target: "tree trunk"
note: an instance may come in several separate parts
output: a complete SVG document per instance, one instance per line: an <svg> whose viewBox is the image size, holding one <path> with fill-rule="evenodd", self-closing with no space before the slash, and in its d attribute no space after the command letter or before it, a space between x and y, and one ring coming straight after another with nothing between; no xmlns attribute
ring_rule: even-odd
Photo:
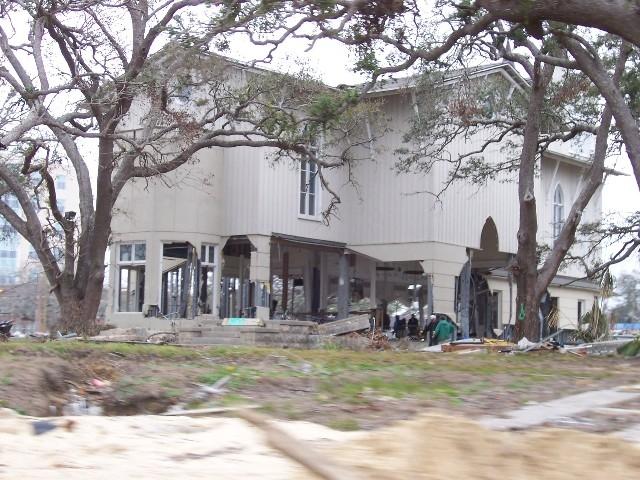
<svg viewBox="0 0 640 480"><path fill-rule="evenodd" d="M534 274L518 274L516 277L517 293L516 298L516 339L524 337L531 341L535 341L539 340L540 325L539 312L540 296L536 295L535 289L536 275L534 269Z"/></svg>
<svg viewBox="0 0 640 480"><path fill-rule="evenodd" d="M95 312L92 316L89 311L93 310L97 313L97 306L93 309L93 299L79 298L79 292L75 291L71 291L61 295L59 298L60 312L60 319L57 327L63 333L76 333L83 336L91 335L96 333Z"/></svg>
<svg viewBox="0 0 640 480"><path fill-rule="evenodd" d="M544 103L545 93L553 73L553 67L549 65L541 66L537 60L534 67L527 119L520 161L518 185L519 213L518 247L513 270L517 285L516 306L516 338L521 338L526 335L529 340L538 339L539 325L538 311L541 294L537 290L537 270L538 266L537 249L537 218L535 188L535 172L542 107Z"/></svg>

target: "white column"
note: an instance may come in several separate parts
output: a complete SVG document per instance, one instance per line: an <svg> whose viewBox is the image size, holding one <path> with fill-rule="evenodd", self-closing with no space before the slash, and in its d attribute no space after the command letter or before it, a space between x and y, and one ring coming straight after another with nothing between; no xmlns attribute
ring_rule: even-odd
<svg viewBox="0 0 640 480"><path fill-rule="evenodd" d="M313 286L313 254L314 253L310 252L305 260L304 268L303 273L303 285L305 300L305 312L310 313L312 308Z"/></svg>
<svg viewBox="0 0 640 480"><path fill-rule="evenodd" d="M337 319L343 319L348 316L349 306L349 268L347 256L345 254L341 254L339 258L339 270L338 291L337 308L338 312Z"/></svg>
<svg viewBox="0 0 640 480"><path fill-rule="evenodd" d="M377 308L377 293L376 276L377 278L376 262L371 260L370 267L370 289L369 293L370 303L370 308Z"/></svg>
<svg viewBox="0 0 640 480"><path fill-rule="evenodd" d="M327 259L328 253L324 252L320 252L320 296L319 309L323 311L326 310L327 305L328 287L329 273L327 264L328 260Z"/></svg>

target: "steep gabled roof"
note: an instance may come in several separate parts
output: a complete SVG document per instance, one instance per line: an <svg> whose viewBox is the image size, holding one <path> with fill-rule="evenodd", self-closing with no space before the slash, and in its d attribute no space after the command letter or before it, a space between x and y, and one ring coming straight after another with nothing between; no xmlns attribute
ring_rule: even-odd
<svg viewBox="0 0 640 480"><path fill-rule="evenodd" d="M589 168L593 162L590 158L576 154L569 155L551 150L546 150L543 156L548 159L560 162L565 164L582 168ZM606 168L605 172L610 175L619 176L628 176L627 174L614 169Z"/></svg>

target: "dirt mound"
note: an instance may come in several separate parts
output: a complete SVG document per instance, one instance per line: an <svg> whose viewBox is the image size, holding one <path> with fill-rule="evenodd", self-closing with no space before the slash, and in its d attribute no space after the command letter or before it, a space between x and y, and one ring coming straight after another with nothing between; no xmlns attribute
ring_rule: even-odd
<svg viewBox="0 0 640 480"><path fill-rule="evenodd" d="M640 478L640 446L612 437L558 429L547 429L529 432L500 432L490 431L473 422L459 418L432 414L423 416L415 420L403 422L331 448L330 455L342 463L354 467L368 478L380 480L421 479L455 479L492 480L496 478L560 480L578 479L583 480L613 478L617 480Z"/></svg>

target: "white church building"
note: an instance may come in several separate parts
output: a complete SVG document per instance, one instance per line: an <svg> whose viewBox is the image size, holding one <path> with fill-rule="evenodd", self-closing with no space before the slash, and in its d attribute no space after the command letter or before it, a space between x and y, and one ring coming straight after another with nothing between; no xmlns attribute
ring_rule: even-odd
<svg viewBox="0 0 640 480"><path fill-rule="evenodd" d="M460 273L468 261L471 267L471 332L482 336L515 321L515 282L510 281L507 264L517 250L518 209L517 184L500 179L490 180L484 187L456 181L438 200L424 191L436 191L448 175L447 164L439 164L427 174L395 173L395 150L403 146L403 137L416 113L414 86L408 81L386 83L369 94L381 101L391 129L374 138L370 158L353 163L349 171L336 169L326 175L342 197L338 213L325 223L321 213L330 200L309 161L272 163L269 148L211 148L197 153L197 162L163 176L162 181L129 181L115 206L109 277L111 291L107 322L120 326L158 327L169 318L181 318L184 322L241 316L280 317L321 320L382 307L391 315L437 311L456 320L460 314ZM548 151L541 160L535 188L539 213L539 242L550 244L578 192L589 163L581 157ZM579 317L591 308L600 292L575 267L561 271L548 290L558 314L558 328L575 328ZM516 83L522 81L509 63L477 68L473 76L501 75ZM596 221L601 216L601 194L599 190L584 213L584 222ZM488 161L499 161L503 154L498 145L484 155ZM461 138L453 147L461 152L474 146ZM357 181L357 188L348 182L348 174ZM241 65L231 63L229 68L243 69Z"/></svg>

